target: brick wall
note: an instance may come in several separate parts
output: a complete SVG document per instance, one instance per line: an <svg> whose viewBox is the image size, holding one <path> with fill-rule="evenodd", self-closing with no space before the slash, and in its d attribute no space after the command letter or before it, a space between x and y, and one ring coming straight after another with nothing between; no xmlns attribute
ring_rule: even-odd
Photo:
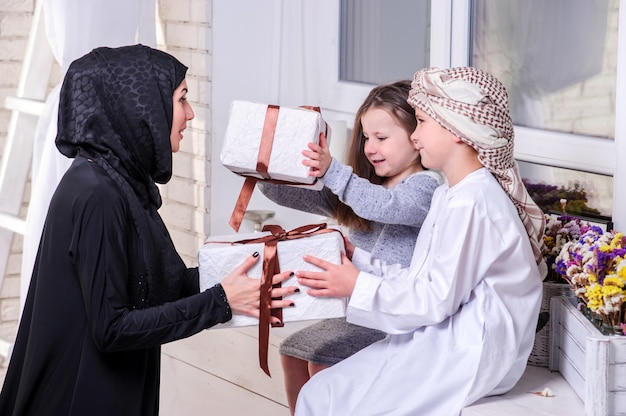
<svg viewBox="0 0 626 416"><path fill-rule="evenodd" d="M3 151L7 135L11 112L4 108L5 97L15 95L22 67L22 63L28 40L34 8L34 0L1 0L0 5L0 156ZM0 339L12 342L15 338L19 308L21 255L22 239L21 235L14 235L11 251L6 271L0 271L0 273L5 273L4 282L0 290ZM3 380L8 362L0 357L0 380ZM21 213L25 215L26 210L24 206ZM29 195L28 186L24 194Z"/></svg>
<svg viewBox="0 0 626 416"><path fill-rule="evenodd" d="M212 44L211 19L212 2L204 0L160 0L158 18L163 36L159 41L159 48L166 50L188 66L187 81L189 89L188 97L196 117L189 123L179 152L174 155L173 176L170 182L161 188L164 204L160 211L168 227L178 251L189 266L195 266L197 262L197 251L208 234L209 220L210 194L209 187L211 131L211 80Z"/></svg>

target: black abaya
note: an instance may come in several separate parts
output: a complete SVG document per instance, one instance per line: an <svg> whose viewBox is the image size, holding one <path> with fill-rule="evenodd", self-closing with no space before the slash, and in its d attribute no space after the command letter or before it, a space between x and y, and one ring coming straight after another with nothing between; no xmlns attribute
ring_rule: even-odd
<svg viewBox="0 0 626 416"><path fill-rule="evenodd" d="M167 247L153 245L148 251L157 256L168 256L168 264L177 266L173 272L179 284L179 300L143 309L132 309L129 298L128 277L144 267L138 238L125 197L102 168L79 156L63 178L52 200L16 342L0 399L0 415L93 416L158 415L160 356L160 344L192 335L215 324L227 321L232 316L220 286L198 294L198 269L187 269L171 244Z"/></svg>

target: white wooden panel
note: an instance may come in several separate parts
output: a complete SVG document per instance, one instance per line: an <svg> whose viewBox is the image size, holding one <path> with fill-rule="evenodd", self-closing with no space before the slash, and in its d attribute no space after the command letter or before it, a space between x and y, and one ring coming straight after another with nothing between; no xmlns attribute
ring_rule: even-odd
<svg viewBox="0 0 626 416"><path fill-rule="evenodd" d="M610 375L609 384L609 390L614 391L624 392L626 395L626 364L614 364L613 371Z"/></svg>
<svg viewBox="0 0 626 416"><path fill-rule="evenodd" d="M572 388L581 399L584 400L585 394L585 380L582 375L579 371L561 350L558 355L560 355L558 372L564 377Z"/></svg>
<svg viewBox="0 0 626 416"><path fill-rule="evenodd" d="M604 336L567 298L561 297L552 298L551 314L557 318L553 325L558 325L557 331L558 336L552 338L551 352L558 354L558 359L551 359L550 368L558 370L584 401L586 414L590 416L600 416L624 414L626 408L623 404L623 400L626 395L626 363L622 362L626 348L626 337L618 336Z"/></svg>

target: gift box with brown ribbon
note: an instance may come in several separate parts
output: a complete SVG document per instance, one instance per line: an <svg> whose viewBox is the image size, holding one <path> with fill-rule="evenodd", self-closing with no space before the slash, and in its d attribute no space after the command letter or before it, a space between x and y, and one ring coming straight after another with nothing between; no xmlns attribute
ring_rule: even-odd
<svg viewBox="0 0 626 416"><path fill-rule="evenodd" d="M283 322L287 322L342 317L346 315L347 299L312 297L306 293L308 287L302 286L300 292L289 296L295 303L295 307L269 311L272 275L287 270L296 271L300 270L319 271L317 267L303 260L303 255L309 254L335 264L341 264L341 253L345 251L343 237L339 229L327 228L326 224L311 224L287 231L276 225L265 225L260 233L241 234L209 237L198 253L200 281L200 290L204 291L218 283L249 256L256 252L260 254L259 259L248 272L249 277L262 279L260 319L243 315L234 315L230 321L215 326L214 328L228 328L258 325L261 366L268 375L267 362L267 347L270 323L270 313L279 316ZM285 286L300 286L295 276L282 283Z"/></svg>
<svg viewBox="0 0 626 416"><path fill-rule="evenodd" d="M301 164L304 157L302 153L310 142L319 143L320 133L325 133L329 144L331 136L330 128L323 119L318 107L305 106L293 108L235 100L231 104L230 113L220 157L221 163L231 171L246 178L230 221L232 228L237 232L257 181L261 180L295 186L304 186L318 190L324 186L321 181L309 175L310 168Z"/></svg>

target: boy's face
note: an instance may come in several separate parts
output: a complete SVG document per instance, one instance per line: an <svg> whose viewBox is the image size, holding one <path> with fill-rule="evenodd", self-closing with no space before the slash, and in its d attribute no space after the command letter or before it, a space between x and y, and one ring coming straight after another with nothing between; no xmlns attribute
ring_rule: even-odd
<svg viewBox="0 0 626 416"><path fill-rule="evenodd" d="M451 148L455 142L453 134L443 127L436 121L420 109L415 109L415 113L417 121L417 126L415 130L411 135L411 139L420 153L422 165L427 168L437 170L444 170L445 163L448 158Z"/></svg>

